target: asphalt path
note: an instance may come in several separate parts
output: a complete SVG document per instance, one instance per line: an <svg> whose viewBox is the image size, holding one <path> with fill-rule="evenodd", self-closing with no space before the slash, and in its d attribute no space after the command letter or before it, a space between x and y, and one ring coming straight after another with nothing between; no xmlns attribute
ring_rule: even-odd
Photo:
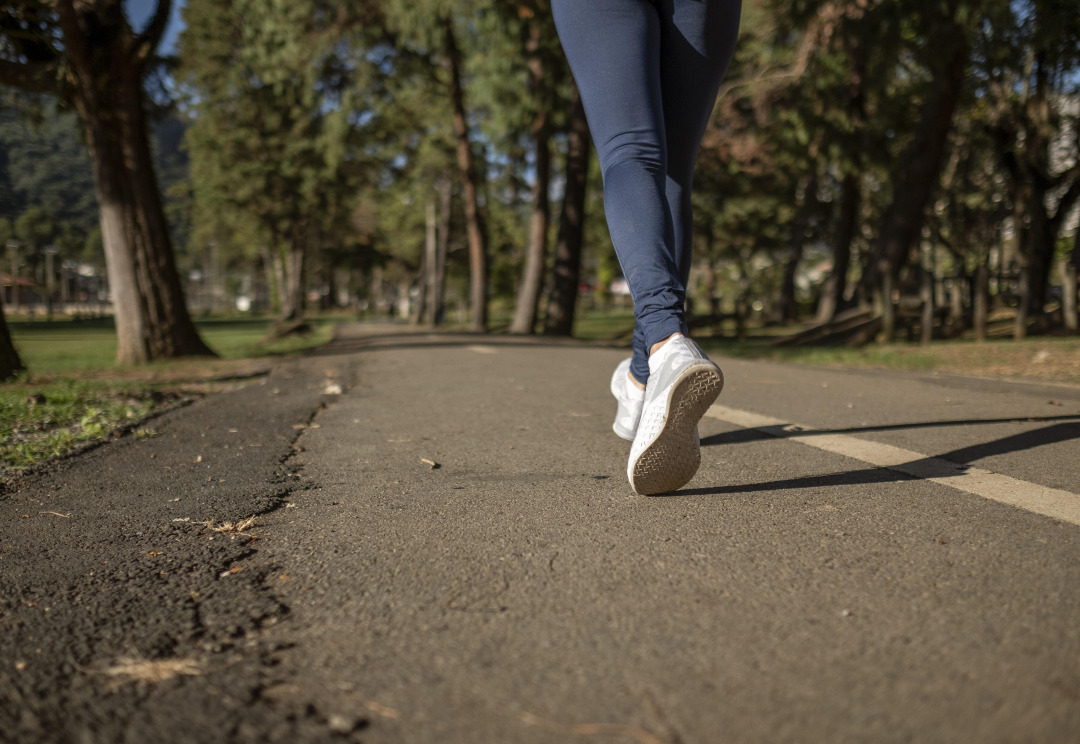
<svg viewBox="0 0 1080 744"><path fill-rule="evenodd" d="M626 350L539 339L440 335L360 325L343 328L333 344L232 392L217 394L151 421L156 437L126 437L8 485L0 496L0 741L721 742L1080 742L1080 389L909 373L831 370L721 359L728 386L701 425L704 464L695 479L675 495L634 496L624 476L629 444L612 434L608 378Z"/></svg>

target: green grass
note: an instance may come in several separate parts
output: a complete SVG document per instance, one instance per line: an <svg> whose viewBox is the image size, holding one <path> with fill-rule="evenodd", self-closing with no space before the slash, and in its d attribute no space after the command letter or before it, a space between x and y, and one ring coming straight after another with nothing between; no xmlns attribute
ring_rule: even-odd
<svg viewBox="0 0 1080 744"><path fill-rule="evenodd" d="M774 346L774 341L799 329L779 326L762 327L750 326L747 340L738 341L730 337L734 330L730 321L718 337L710 337L715 329L703 328L693 334L712 355L831 367L896 369L918 371L937 371L972 376L1036 380L1080 385L1080 337L1037 336L1018 341L1008 338L1000 338L981 343L969 339L936 341L926 346L913 343L872 344L859 348L813 346ZM591 310L579 314L575 329L577 337L601 340L629 340L634 321L631 310Z"/></svg>
<svg viewBox="0 0 1080 744"><path fill-rule="evenodd" d="M933 351L922 347L898 345L871 346L860 348L830 347L772 347L770 338L766 337L744 341L724 340L705 340L702 345L706 352L735 357L788 363L824 366L869 367L914 370L930 370L939 366L940 361Z"/></svg>
<svg viewBox="0 0 1080 744"><path fill-rule="evenodd" d="M68 379L40 385L17 383L0 386L0 463L5 468L20 469L46 458L65 454L81 443L101 439L111 432L148 414L163 398L142 386Z"/></svg>
<svg viewBox="0 0 1080 744"><path fill-rule="evenodd" d="M111 318L87 321L19 322L8 323L14 342L24 363L34 376L117 369L115 359L117 342ZM333 324L327 319L312 320L313 332L305 336L293 336L267 344L262 343L270 326L267 319L207 319L195 322L204 341L224 360L297 353L323 344L330 339ZM159 362L155 366L167 366L172 362Z"/></svg>
<svg viewBox="0 0 1080 744"><path fill-rule="evenodd" d="M66 454L82 443L97 440L142 418L165 403L177 399L176 381L218 374L227 376L237 369L236 360L298 353L325 343L331 336L333 324L330 319L313 319L313 333L263 343L270 325L267 319L203 319L196 322L202 337L221 359L163 361L140 367L123 367L115 364L116 340L112 320L15 322L8 323L15 344L29 372L14 381L0 384L0 470L21 470L47 458ZM153 382L157 378L171 380L167 383Z"/></svg>

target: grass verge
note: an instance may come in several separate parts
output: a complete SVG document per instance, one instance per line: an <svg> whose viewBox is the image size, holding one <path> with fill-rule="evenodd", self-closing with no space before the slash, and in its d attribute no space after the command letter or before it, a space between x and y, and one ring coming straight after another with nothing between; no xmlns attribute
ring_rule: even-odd
<svg viewBox="0 0 1080 744"><path fill-rule="evenodd" d="M749 338L744 341L721 337L710 337L704 332L694 335L709 353L724 356L831 367L893 369L919 371L935 371L977 377L1017 379L1080 385L1080 337L1038 336L1017 341L1010 338L997 338L981 343L970 340L940 340L927 345L908 343L876 344L858 348L834 347L778 347L771 342L798 329L781 327L751 328ZM578 320L574 333L581 338L629 340L634 321L632 313L629 309L585 312Z"/></svg>
<svg viewBox="0 0 1080 744"><path fill-rule="evenodd" d="M226 384L221 381L266 373L273 357L299 353L327 342L332 334L333 318L312 319L313 333L263 344L270 323L265 319L238 319L207 319L196 321L202 337L220 357L171 360L137 367L115 365L116 341L111 319L84 321L16 322L8 323L17 349L30 372L17 379L0 385L0 471L9 474L24 470L46 459L66 455L83 445L135 427L135 436L153 436L152 428L138 428L138 423L154 412Z"/></svg>

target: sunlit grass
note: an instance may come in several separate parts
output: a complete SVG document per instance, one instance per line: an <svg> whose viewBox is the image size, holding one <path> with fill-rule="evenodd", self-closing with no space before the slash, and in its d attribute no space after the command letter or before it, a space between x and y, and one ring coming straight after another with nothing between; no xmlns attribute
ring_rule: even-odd
<svg viewBox="0 0 1080 744"><path fill-rule="evenodd" d="M166 398L142 386L95 381L65 379L45 384L11 383L0 386L0 464L5 468L24 468L42 459L65 454L81 443L100 439L116 429L141 419Z"/></svg>
<svg viewBox="0 0 1080 744"><path fill-rule="evenodd" d="M117 343L111 319L87 321L17 322L9 324L15 345L32 376L114 369ZM313 330L310 334L291 336L264 344L270 322L265 319L209 319L195 322L205 343L223 359L236 359L297 353L319 346L329 340L333 325L331 321L318 319L310 321ZM158 362L156 366L167 366L173 362Z"/></svg>
<svg viewBox="0 0 1080 744"><path fill-rule="evenodd" d="M0 384L0 469L23 469L44 459L68 453L82 443L97 440L146 416L157 408L179 397L172 391L185 380L238 374L238 360L299 353L329 341L334 323L330 319L312 319L312 333L263 343L271 323L265 319L206 319L195 322L202 337L220 357L162 361L136 368L118 366L115 362L117 343L111 320L14 322L9 324L14 342L28 371L15 381Z"/></svg>

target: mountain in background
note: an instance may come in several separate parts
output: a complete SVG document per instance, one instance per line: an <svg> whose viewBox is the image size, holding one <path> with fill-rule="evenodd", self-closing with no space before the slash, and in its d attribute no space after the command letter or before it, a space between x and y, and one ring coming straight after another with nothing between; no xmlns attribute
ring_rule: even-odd
<svg viewBox="0 0 1080 744"><path fill-rule="evenodd" d="M99 225L90 160L80 136L77 119L73 113L60 111L50 103L39 108L47 113L40 120L32 123L14 107L0 107L0 216L13 222L30 207L40 207L59 221L68 223L80 231L90 235ZM188 180L188 158L182 147L185 124L176 116L167 116L152 124L157 175L162 193L167 194L172 186Z"/></svg>

